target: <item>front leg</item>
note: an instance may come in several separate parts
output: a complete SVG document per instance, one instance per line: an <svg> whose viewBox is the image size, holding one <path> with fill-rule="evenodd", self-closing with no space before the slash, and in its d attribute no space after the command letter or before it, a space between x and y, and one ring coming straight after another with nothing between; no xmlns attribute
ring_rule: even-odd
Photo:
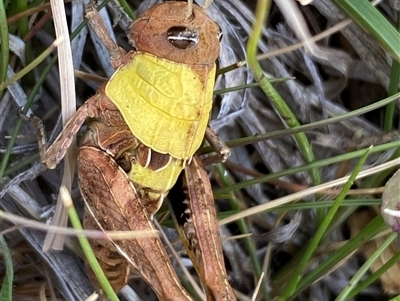
<svg viewBox="0 0 400 301"><path fill-rule="evenodd" d="M154 225L135 188L125 173L110 156L101 150L90 146L84 146L79 149L77 158L79 177L79 184L82 195L94 216L104 230L120 231L127 230L139 230L155 231ZM192 297L182 287L159 237L149 237L117 241L115 244L118 250L138 271L153 289L161 301L193 301Z"/></svg>
<svg viewBox="0 0 400 301"><path fill-rule="evenodd" d="M81 106L67 123L62 131L53 143L48 149L43 149L43 146L40 144L46 144L39 139L39 145L41 149L41 161L46 167L50 169L54 169L60 162L64 157L68 149L77 133L85 121L88 117L97 118L101 118L101 112L98 106L98 100L99 93L94 96L90 98Z"/></svg>
<svg viewBox="0 0 400 301"><path fill-rule="evenodd" d="M50 169L54 169L64 157L74 138L85 121L90 118L103 122L109 126L120 127L126 125L121 115L115 106L106 96L104 92L104 85L96 93L96 94L87 100L76 112L68 122L62 131L49 148L45 150L41 149L41 161ZM44 143L39 141L39 146Z"/></svg>
<svg viewBox="0 0 400 301"><path fill-rule="evenodd" d="M117 45L112 39L107 30L101 17L96 9L95 5L91 1L86 7L86 17L90 26L99 38L109 53L112 65L116 70L120 66L126 54L126 51Z"/></svg>

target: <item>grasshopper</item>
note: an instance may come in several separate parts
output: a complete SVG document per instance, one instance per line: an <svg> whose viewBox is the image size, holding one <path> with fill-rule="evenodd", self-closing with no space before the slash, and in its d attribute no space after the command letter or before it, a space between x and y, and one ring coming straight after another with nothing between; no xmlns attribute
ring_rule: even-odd
<svg viewBox="0 0 400 301"><path fill-rule="evenodd" d="M212 103L212 96L216 66L215 62L219 55L220 28L207 15L204 8L182 2L172 1L153 6L136 19L128 30L129 41L136 47L135 51L126 52L115 43L106 32L103 22L92 4L87 7L87 16L90 25L109 51L112 64L116 70L111 79L80 107L51 146L42 152L41 160L49 168L55 168L62 159L76 134L85 121L89 120L88 131L81 140L77 156L79 187L87 205L84 221L84 227L106 230L154 230L152 218L184 169L187 194L186 222L183 226L190 257L194 261L206 292L207 300L224 301L237 300L227 279L210 183L200 159L195 154L205 136L214 137L208 124ZM151 286L161 301L194 300L181 285L159 237L151 237L119 241L112 245L107 241L91 241L93 248L114 289L118 291L126 284L130 265L134 267ZM217 146L216 152L225 159L229 154L229 149L217 139L209 139L210 144Z"/></svg>

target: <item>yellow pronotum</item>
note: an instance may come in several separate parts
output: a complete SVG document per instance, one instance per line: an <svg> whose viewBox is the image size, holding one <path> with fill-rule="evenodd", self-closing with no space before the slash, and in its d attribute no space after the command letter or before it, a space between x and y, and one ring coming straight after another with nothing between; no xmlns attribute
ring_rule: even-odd
<svg viewBox="0 0 400 301"><path fill-rule="evenodd" d="M132 133L145 145L160 153L168 154L178 159L188 160L201 145L208 122L212 103L212 94L214 86L215 64L211 69L205 82L200 79L197 73L192 70L190 65L169 61L147 53L137 52L133 59L120 67L111 78L106 87L106 95L117 107L123 116Z"/></svg>

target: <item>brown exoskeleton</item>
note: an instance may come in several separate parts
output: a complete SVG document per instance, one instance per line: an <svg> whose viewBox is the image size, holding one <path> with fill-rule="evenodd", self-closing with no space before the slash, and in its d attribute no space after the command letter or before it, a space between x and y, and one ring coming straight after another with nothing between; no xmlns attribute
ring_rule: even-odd
<svg viewBox="0 0 400 301"><path fill-rule="evenodd" d="M189 251L204 285L208 300L237 300L227 279L210 183L200 160L195 154L206 134L208 121L212 103L216 60L219 54L220 29L218 25L209 18L202 8L193 5L192 11L185 2L170 1L154 6L139 16L129 29L128 38L137 49L128 53L113 42L106 32L101 19L93 6L87 7L87 17L91 26L109 51L112 63L116 70L111 79L80 107L56 140L42 156L42 163L53 169L62 159L73 138L86 119L90 119L89 130L83 138L77 156L79 185L83 197L88 205L84 221L85 228L100 228L104 230L150 230L155 229L151 220L159 208L164 198L184 169L188 196L187 221L183 227L189 247ZM180 283L161 241L157 236L119 241L112 246L108 241L92 241L93 249L115 290L119 290L126 283L130 264L134 267L152 287L160 300L193 300ZM216 150L223 157L229 156L229 149L223 146ZM216 145L220 145L219 141L211 140Z"/></svg>

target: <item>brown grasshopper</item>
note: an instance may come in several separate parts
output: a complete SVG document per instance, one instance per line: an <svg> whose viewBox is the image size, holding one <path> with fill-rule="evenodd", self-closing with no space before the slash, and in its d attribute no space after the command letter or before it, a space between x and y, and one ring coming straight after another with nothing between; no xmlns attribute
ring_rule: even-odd
<svg viewBox="0 0 400 301"><path fill-rule="evenodd" d="M84 227L106 230L153 230L154 226L151 220L159 208L164 198L184 169L188 194L186 222L183 227L190 255L196 266L207 295L207 300L237 300L227 279L210 183L200 159L194 154L201 144L205 136L214 137L211 129L207 128L212 102L212 93L214 86L215 64L219 51L220 27L208 17L203 8L183 2L172 1L153 6L138 17L128 30L129 41L136 47L135 51L127 52L114 43L106 31L101 19L93 5L87 6L87 16L90 25L106 47L116 71L109 81L80 107L55 141L42 155L41 160L49 168L55 168L64 156L75 135L86 120L90 119L88 131L82 139L77 155L79 185L82 195L88 206L84 220ZM152 287L160 300L194 300L181 285L159 237L150 237L119 241L112 246L108 241L92 241L93 249L114 288L118 292L126 283L131 264ZM225 158L230 154L229 150L219 139L209 139L210 144L217 146L216 153Z"/></svg>

